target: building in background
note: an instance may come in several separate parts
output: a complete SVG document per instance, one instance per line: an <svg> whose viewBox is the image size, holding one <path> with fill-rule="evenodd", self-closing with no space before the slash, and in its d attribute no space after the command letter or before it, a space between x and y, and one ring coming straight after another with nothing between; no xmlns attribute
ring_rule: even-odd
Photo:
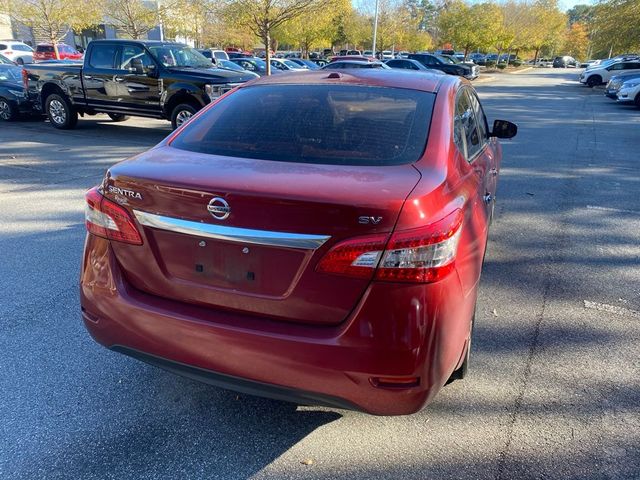
<svg viewBox="0 0 640 480"><path fill-rule="evenodd" d="M29 45L34 46L40 43L49 43L48 38L36 28L32 29L16 22L11 19L8 15L0 14L0 39L11 39L21 41ZM92 28L86 29L81 32L68 31L61 42L77 48L80 47L84 49L90 41L98 39L107 39L126 38L123 34L110 25L103 23ZM160 26L157 26L148 33L145 38L152 40L161 40Z"/></svg>

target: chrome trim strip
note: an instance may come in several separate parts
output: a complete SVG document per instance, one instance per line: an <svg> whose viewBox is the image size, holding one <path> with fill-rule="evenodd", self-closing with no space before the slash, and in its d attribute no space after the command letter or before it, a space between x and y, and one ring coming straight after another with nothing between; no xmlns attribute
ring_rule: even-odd
<svg viewBox="0 0 640 480"><path fill-rule="evenodd" d="M163 216L137 210L133 210L136 218L140 224L153 228L185 234L238 243L304 249L317 249L328 240L330 236L291 233L249 229L203 223Z"/></svg>

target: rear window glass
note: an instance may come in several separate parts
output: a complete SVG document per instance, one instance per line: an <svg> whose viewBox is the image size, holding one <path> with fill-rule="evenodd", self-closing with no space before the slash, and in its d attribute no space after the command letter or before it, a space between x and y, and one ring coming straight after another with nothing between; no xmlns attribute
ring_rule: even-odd
<svg viewBox="0 0 640 480"><path fill-rule="evenodd" d="M185 150L218 155L288 162L347 165L392 165L412 163L420 158L425 148L435 96L431 93L406 89L335 85L267 85L243 88L223 100L192 123L172 141L171 146Z"/></svg>
<svg viewBox="0 0 640 480"><path fill-rule="evenodd" d="M52 52L54 51L53 46L50 46L41 45L37 46L37 51L42 52Z"/></svg>
<svg viewBox="0 0 640 480"><path fill-rule="evenodd" d="M27 45L17 44L13 44L11 48L14 50L19 51L25 51L29 52L33 50Z"/></svg>

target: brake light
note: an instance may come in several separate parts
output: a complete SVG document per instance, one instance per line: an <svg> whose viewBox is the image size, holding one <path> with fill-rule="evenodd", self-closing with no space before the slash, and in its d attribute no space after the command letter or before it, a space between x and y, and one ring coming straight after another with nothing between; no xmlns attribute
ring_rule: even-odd
<svg viewBox="0 0 640 480"><path fill-rule="evenodd" d="M4 55L11 55L15 52L11 51L6 51L5 50Z"/></svg>
<svg viewBox="0 0 640 480"><path fill-rule="evenodd" d="M374 235L346 240L337 244L322 258L317 267L317 271L360 278L370 279L378 263L388 237L388 233L383 235Z"/></svg>
<svg viewBox="0 0 640 480"><path fill-rule="evenodd" d="M111 240L136 245L142 245L142 239L129 213L122 207L104 197L99 191L97 187L94 187L85 194L86 203L85 208L85 222L88 232L94 235Z"/></svg>
<svg viewBox="0 0 640 480"><path fill-rule="evenodd" d="M388 242L385 242L386 235L381 235L352 239L337 244L322 258L317 267L317 271L361 278L370 278L375 274L375 280L395 282L426 283L436 282L450 273L453 269L462 226L463 215L461 210L456 210L443 219L431 224L410 230L394 232Z"/></svg>

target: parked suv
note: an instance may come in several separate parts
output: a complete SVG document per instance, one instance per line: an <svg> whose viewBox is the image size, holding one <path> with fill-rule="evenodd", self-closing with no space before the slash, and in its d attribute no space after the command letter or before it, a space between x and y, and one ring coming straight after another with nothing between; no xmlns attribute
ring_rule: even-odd
<svg viewBox="0 0 640 480"><path fill-rule="evenodd" d="M554 58L552 66L555 68L575 68L579 66L579 62L574 58L570 56L559 56Z"/></svg>
<svg viewBox="0 0 640 480"><path fill-rule="evenodd" d="M38 44L33 55L34 61L52 60L56 59L54 48L52 44L48 43L44 44ZM62 43L57 44L58 55L60 60L78 60L83 58L83 54L66 44Z"/></svg>
<svg viewBox="0 0 640 480"><path fill-rule="evenodd" d="M442 55L428 54L409 54L408 58L418 61L428 68L442 71L448 74L460 76L471 80L478 77L478 66L472 63L465 63L459 62L451 57Z"/></svg>
<svg viewBox="0 0 640 480"><path fill-rule="evenodd" d="M598 66L587 69L581 75L579 79L580 83L586 84L590 87L607 83L613 75L640 73L640 59L617 61L613 63L604 63Z"/></svg>
<svg viewBox="0 0 640 480"><path fill-rule="evenodd" d="M13 40L0 40L0 53L12 61L20 65L33 62L33 49L28 45L22 42Z"/></svg>
<svg viewBox="0 0 640 480"><path fill-rule="evenodd" d="M636 106L640 108L640 78L634 78L625 81L620 88L617 93L617 98L618 102L624 103L628 103L633 102Z"/></svg>

